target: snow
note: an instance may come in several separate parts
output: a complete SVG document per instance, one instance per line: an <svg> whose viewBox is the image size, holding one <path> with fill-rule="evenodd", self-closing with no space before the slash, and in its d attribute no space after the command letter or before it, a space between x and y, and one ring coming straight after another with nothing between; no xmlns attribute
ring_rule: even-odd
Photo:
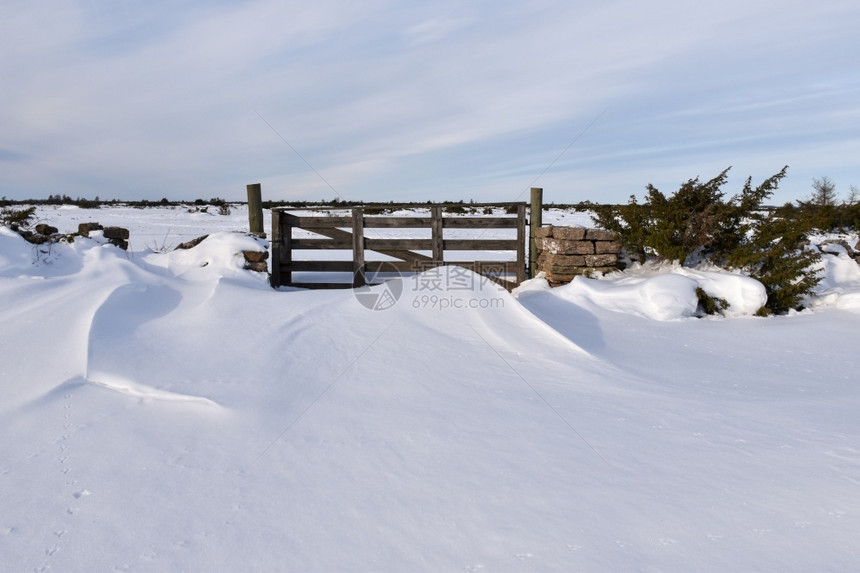
<svg viewBox="0 0 860 573"><path fill-rule="evenodd" d="M599 280L581 276L574 279L571 283L553 289L553 293L561 298L581 306L594 305L605 309L642 316L656 320L672 320L696 316L698 305L697 287L703 289L708 295L726 300L730 304L723 314L727 316L753 315L766 303L767 297L764 286L756 280L734 273L683 268L678 265L637 265L623 273L616 273L612 280ZM549 290L549 284L542 275L522 284L515 292L519 293L535 290Z"/></svg>
<svg viewBox="0 0 860 573"><path fill-rule="evenodd" d="M816 288L816 297L811 303L816 307L829 305L855 312L860 312L860 266L847 253L844 248L838 245L831 244L824 247L830 254L823 257L817 267L822 280Z"/></svg>
<svg viewBox="0 0 860 573"><path fill-rule="evenodd" d="M763 300L758 282L723 271L646 267L553 289L538 277L512 294L454 267L402 280L398 302L385 310L368 310L352 291L272 290L261 275L242 270L238 251L262 249L262 241L232 232L244 228L241 209L226 217L163 209L39 210L40 218L67 231L86 219L133 229L128 253L94 239L36 247L0 228L0 429L0 571L62 570L539 571L604 570L690 571L855 570L860 566L860 438L858 362L854 341L860 321L860 274L854 261L838 250L822 259L823 280L806 311L766 319L751 316ZM696 286L731 302L727 315L694 319ZM145 244L164 230L158 241L173 244L210 233L197 248L178 252ZM385 284L369 292L396 292Z"/></svg>

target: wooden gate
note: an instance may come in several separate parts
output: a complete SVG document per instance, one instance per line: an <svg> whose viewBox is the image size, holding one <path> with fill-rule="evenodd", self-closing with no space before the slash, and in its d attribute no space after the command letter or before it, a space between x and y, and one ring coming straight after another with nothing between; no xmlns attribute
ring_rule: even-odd
<svg viewBox="0 0 860 573"><path fill-rule="evenodd" d="M286 208L272 209L272 287L291 286L307 288L353 288L369 284L368 277L389 270L400 273L422 272L442 265L455 265L469 269L511 290L526 278L525 246L526 207L524 203L492 204L515 214L507 216L472 216L446 215L444 206L384 205L351 208L351 215L298 215L287 212ZM293 254L299 250L327 250L331 249L352 251L352 260L298 259ZM386 234L392 234L393 229L430 229L430 238L398 237L366 237L365 229L384 229ZM332 273L352 273L347 281L295 281L294 273ZM495 258L468 260L447 260L445 254L452 251L493 251ZM369 215L368 211L416 208L429 211L429 216L385 216ZM489 229L516 229L516 239L484 238ZM476 237L462 238L446 237L446 230L474 229ZM383 260L366 260L368 250L384 255ZM508 251L508 260L500 258L496 251ZM296 229L305 230L298 237L293 235ZM470 208L492 206L469 204Z"/></svg>

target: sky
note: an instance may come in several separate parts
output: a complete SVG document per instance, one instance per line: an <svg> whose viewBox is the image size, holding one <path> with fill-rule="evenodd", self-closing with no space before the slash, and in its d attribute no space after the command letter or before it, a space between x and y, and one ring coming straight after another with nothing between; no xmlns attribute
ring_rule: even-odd
<svg viewBox="0 0 860 573"><path fill-rule="evenodd" d="M623 202L650 183L669 194L691 177L709 179L731 165L726 194L738 193L747 177L758 183L788 165L788 176L770 202L781 203L810 196L813 179L828 176L843 199L852 185L860 186L860 80L855 59L860 50L860 4L853 0L725 0L719 3L664 0L486 1L292 0L86 0L1 0L0 21L0 195L11 199L44 198L52 194L108 199L245 199L247 184L260 182L266 200L469 201L484 202L526 200L529 187L543 187L545 202Z"/></svg>

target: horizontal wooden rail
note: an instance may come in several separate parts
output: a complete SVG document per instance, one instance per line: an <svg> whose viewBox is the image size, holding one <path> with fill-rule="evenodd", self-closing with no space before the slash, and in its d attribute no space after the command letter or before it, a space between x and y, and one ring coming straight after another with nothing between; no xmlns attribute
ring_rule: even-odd
<svg viewBox="0 0 860 573"><path fill-rule="evenodd" d="M483 229L488 228L506 228L515 229L517 225L517 217L452 217L443 219L443 228ZM365 216L364 221L364 228L432 228L432 217L399 217ZM352 224L352 217L311 217L299 216L294 219L293 226L309 230L316 228L324 229L329 228L349 228Z"/></svg>
<svg viewBox="0 0 860 573"><path fill-rule="evenodd" d="M390 211L407 210L411 211L420 210L440 209L444 212L450 209L499 208L513 208L525 204L521 200L511 202L481 203L448 202L444 203L374 203L346 204L341 207L316 205L312 205L305 207L273 207L273 211L287 212L300 210L317 212L321 211L336 212L351 211L355 209L360 209L372 212L382 210Z"/></svg>
<svg viewBox="0 0 860 573"><path fill-rule="evenodd" d="M516 274L516 261L508 261L482 260L480 261L456 261L428 262L424 263L409 261L365 261L365 270L370 273L377 273L389 271L396 271L402 273L411 273L422 272L438 266L459 266L476 272L485 271L497 271L503 274ZM337 260L294 260L290 265L292 272L353 272L353 261Z"/></svg>
<svg viewBox="0 0 860 573"><path fill-rule="evenodd" d="M283 285L293 287L311 289L340 289L355 288L352 282L337 283L323 282L292 282L288 285Z"/></svg>
<svg viewBox="0 0 860 573"><path fill-rule="evenodd" d="M517 250L517 240L513 239L450 239L442 241L443 250L472 250L477 251L490 250L494 251L503 250ZM365 238L365 249L378 251L401 250L409 250L430 251L433 247L433 239L383 239ZM351 241L339 239L302 239L292 239L291 245L294 250L351 250L353 246Z"/></svg>
<svg viewBox="0 0 860 573"><path fill-rule="evenodd" d="M308 229L309 228L335 228L340 227L344 228L351 227L352 223L352 216L347 217L333 216L329 217L309 216L294 216L290 215L290 220L291 226Z"/></svg>
<svg viewBox="0 0 860 573"><path fill-rule="evenodd" d="M478 229L501 228L507 228L516 229L518 224L518 217L453 217L449 218L443 218L443 228L459 228Z"/></svg>
<svg viewBox="0 0 860 573"><path fill-rule="evenodd" d="M506 250L516 251L519 242L515 239L444 239L443 244L444 250L489 250L493 251Z"/></svg>
<svg viewBox="0 0 860 573"><path fill-rule="evenodd" d="M293 250L352 250L353 247L352 240L336 239L323 239L302 238L298 239L292 239L291 244Z"/></svg>

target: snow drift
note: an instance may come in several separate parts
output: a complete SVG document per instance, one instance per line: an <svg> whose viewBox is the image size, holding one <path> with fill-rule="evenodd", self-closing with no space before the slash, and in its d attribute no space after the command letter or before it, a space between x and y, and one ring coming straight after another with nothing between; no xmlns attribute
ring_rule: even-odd
<svg viewBox="0 0 860 573"><path fill-rule="evenodd" d="M689 269L674 265L638 267L623 275L602 280L588 278L583 276L577 277L570 283L550 290L553 294L574 304L598 306L608 310L641 316L656 320L672 320L696 316L699 303L697 292L698 287L711 297L724 299L730 305L721 313L727 316L753 315L766 303L767 297L764 286L752 278L733 273ZM549 284L542 275L526 282L515 290L516 294L534 291L550 291Z"/></svg>
<svg viewBox="0 0 860 573"><path fill-rule="evenodd" d="M215 234L189 253L125 252L87 239L41 251L0 229L0 391L0 485L0 553L4 570L559 570L853 570L860 564L855 532L860 528L860 426L855 339L860 316L837 308L855 292L848 266L835 254L817 309L786 317L700 320L689 317L691 289L706 284L741 308L756 301L756 287L738 278L678 273L624 280L582 281L549 292L534 280L515 297L474 275L404 278L397 303L386 310L370 311L349 291L271 290L264 278L239 268L235 252L250 246L247 237Z"/></svg>

